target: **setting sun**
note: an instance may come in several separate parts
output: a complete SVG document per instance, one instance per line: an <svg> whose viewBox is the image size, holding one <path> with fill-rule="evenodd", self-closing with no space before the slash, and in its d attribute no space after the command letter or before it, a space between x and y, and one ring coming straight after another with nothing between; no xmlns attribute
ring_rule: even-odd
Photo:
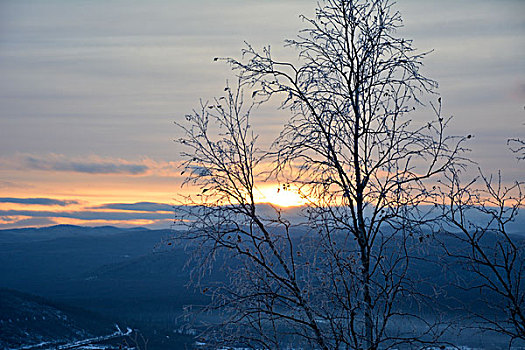
<svg viewBox="0 0 525 350"><path fill-rule="evenodd" d="M286 207L299 206L304 205L307 201L297 193L297 191L293 189L283 189L276 185L269 187L264 187L259 189L260 197L258 201L272 204L281 207Z"/></svg>

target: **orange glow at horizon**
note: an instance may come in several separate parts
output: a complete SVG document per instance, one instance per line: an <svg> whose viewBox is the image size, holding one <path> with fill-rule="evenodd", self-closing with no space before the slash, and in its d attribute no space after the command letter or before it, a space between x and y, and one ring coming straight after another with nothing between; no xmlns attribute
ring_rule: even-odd
<svg viewBox="0 0 525 350"><path fill-rule="evenodd" d="M260 203L269 203L281 207L290 207L301 206L309 202L303 197L294 189L283 189L276 185L273 186L269 186L261 187L255 192L259 194L255 200Z"/></svg>

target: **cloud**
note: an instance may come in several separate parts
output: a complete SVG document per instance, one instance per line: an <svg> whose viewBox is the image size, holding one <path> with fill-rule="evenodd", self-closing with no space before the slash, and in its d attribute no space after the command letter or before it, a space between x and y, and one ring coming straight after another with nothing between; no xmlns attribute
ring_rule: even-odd
<svg viewBox="0 0 525 350"><path fill-rule="evenodd" d="M175 209L172 205L160 203L146 202L139 202L135 203L110 203L95 207L91 209L108 209L128 211L144 211L148 212L169 211L171 212Z"/></svg>
<svg viewBox="0 0 525 350"><path fill-rule="evenodd" d="M174 219L174 213L164 213L148 212L144 213L136 212L116 212L94 211L89 210L81 211L47 211L25 210L0 210L0 216L10 217L15 216L21 216L37 218L66 218L90 221L95 220L109 220L116 221L139 220L149 220Z"/></svg>
<svg viewBox="0 0 525 350"><path fill-rule="evenodd" d="M137 175L146 173L149 167L143 164L132 163L121 160L111 161L98 159L89 161L76 161L64 159L62 156L54 156L47 159L43 158L37 158L33 156L26 156L23 160L23 165L27 168L37 170L45 170L83 173L92 174L124 174Z"/></svg>
<svg viewBox="0 0 525 350"><path fill-rule="evenodd" d="M4 197L0 197L0 203L13 203L18 204L41 205L51 205L66 206L74 204L79 204L79 202L74 200L60 200L48 198L20 198Z"/></svg>
<svg viewBox="0 0 525 350"><path fill-rule="evenodd" d="M20 153L10 156L0 156L0 170L15 171L24 171L31 170L55 172L70 172L97 175L111 174L167 177L181 177L180 173L181 161L158 161L147 157L137 160L128 160L120 158L101 157L94 155L71 157L61 154L47 153L49 154L37 154ZM30 187L26 185L23 186L9 181L0 181L0 187Z"/></svg>
<svg viewBox="0 0 525 350"><path fill-rule="evenodd" d="M0 229L26 228L27 227L38 227L54 225L57 223L55 221L48 218L29 218L27 219L23 219L12 222L11 222L4 224L0 223Z"/></svg>
<svg viewBox="0 0 525 350"><path fill-rule="evenodd" d="M173 223L176 207L170 204L149 202L138 202L134 203L111 203L71 210L46 209L42 210L22 209L14 209L0 210L0 229L23 227L46 226L63 223L72 223L83 225L113 225L119 227L134 227L138 226L159 229L169 228ZM70 204L82 204L82 202L44 198L22 198L0 197L0 203L15 203L24 205L60 205L64 207Z"/></svg>
<svg viewBox="0 0 525 350"><path fill-rule="evenodd" d="M35 187L30 185L25 184L21 184L9 181L0 181L0 188L30 188Z"/></svg>

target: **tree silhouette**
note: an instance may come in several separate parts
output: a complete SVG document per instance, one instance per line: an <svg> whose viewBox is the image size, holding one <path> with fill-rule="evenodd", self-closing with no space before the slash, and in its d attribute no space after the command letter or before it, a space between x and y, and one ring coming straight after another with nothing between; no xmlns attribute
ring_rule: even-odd
<svg viewBox="0 0 525 350"><path fill-rule="evenodd" d="M321 349L373 349L434 343L445 329L437 323L428 321L421 309L428 300L414 271L417 252L425 238L425 229L437 218L422 204L434 204L437 197L436 180L452 167L461 167L463 138L449 137L445 132L449 120L441 117L441 99L432 105L432 120L413 120L409 118L421 104L422 97L432 93L437 84L419 72L426 53L416 52L410 40L396 37L396 30L402 26L401 17L390 0L328 0L320 2L314 18L303 17L305 26L296 39L285 42L298 51L298 64L273 59L269 46L259 51L247 44L241 59L224 58L238 75L238 84L234 87L226 86L224 96L200 105L180 126L186 134L179 142L186 147L184 168L185 182L201 187L199 196L186 198L187 208L180 221L189 227L178 238L195 241L194 260L200 272L206 271L218 256L227 257L230 282L206 288L213 301L209 308L224 310L224 324L212 335L221 343L256 345L274 349L283 347L286 342L303 343ZM279 209L272 216L257 203L257 181L278 181L285 190L295 187L308 202L304 211L305 223L295 228ZM250 116L256 107L274 98L281 100L281 109L291 112L291 117L269 151L257 148L257 135L250 126Z"/></svg>
<svg viewBox="0 0 525 350"><path fill-rule="evenodd" d="M525 160L525 142L521 139L513 138L515 139L510 139L506 142L510 147L511 151L516 154L516 158L520 161L521 160Z"/></svg>
<svg viewBox="0 0 525 350"><path fill-rule="evenodd" d="M458 281L457 288L469 291L480 291L478 300L482 306L473 306L468 303L461 305L467 312L476 330L496 332L510 338L509 347L518 339L525 340L525 286L522 281L525 276L525 240L509 229L525 202L525 195L522 190L525 183L517 181L510 185L503 185L500 173L497 177L487 177L480 171L479 177L463 185L460 172L454 170L449 174L447 191L443 193L443 217L441 231L449 241L443 245L448 256L458 270L465 270L468 274Z"/></svg>

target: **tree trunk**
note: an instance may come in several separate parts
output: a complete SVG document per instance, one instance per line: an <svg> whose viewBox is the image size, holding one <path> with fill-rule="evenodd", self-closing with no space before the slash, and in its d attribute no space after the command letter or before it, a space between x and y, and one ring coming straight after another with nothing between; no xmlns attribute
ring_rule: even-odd
<svg viewBox="0 0 525 350"><path fill-rule="evenodd" d="M370 257L365 245L361 245L361 261L363 272L362 270L363 290L364 316L365 325L365 334L364 349L371 350L375 348L373 345L373 330L372 307L370 285L370 276L369 272L370 266Z"/></svg>

